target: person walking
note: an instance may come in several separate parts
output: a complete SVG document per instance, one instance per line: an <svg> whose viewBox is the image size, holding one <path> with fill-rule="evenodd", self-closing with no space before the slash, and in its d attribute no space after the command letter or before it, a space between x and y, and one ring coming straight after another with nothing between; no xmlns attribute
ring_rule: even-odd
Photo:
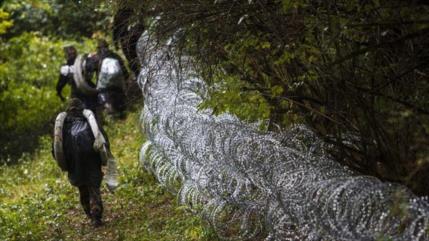
<svg viewBox="0 0 429 241"><path fill-rule="evenodd" d="M130 76L121 57L110 49L106 41L104 40L99 40L98 43L96 57L98 61L97 77L97 81L98 101L99 105L103 106L107 113L111 115L116 115L119 117L123 117L126 106L125 101L126 97L124 92L125 88L125 80Z"/></svg>
<svg viewBox="0 0 429 241"><path fill-rule="evenodd" d="M71 85L71 98L77 98L83 102L85 108L89 109L96 112L97 102L97 92L95 84L91 80L97 68L97 60L93 57L86 55L78 55L77 51L75 47L71 45L64 47L64 52L66 60L66 64L62 65L60 69L60 75L56 87L57 94L62 101L66 101L62 94L63 88L67 85Z"/></svg>
<svg viewBox="0 0 429 241"><path fill-rule="evenodd" d="M105 138L98 126L93 113L89 110L84 108L84 104L78 98L73 98L70 103L66 111L59 114L56 121L55 125L53 149L53 156L62 170L68 172L68 178L71 184L79 189L80 197L80 202L85 213L95 227L102 225L102 221L103 205L100 190L100 186L103 178L102 165L107 165L103 158L101 148L108 148Z"/></svg>

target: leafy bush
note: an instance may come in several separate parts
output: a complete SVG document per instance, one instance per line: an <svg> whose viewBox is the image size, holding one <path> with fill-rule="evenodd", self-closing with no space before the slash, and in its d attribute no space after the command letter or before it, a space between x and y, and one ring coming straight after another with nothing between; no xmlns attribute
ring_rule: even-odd
<svg viewBox="0 0 429 241"><path fill-rule="evenodd" d="M95 1L42 0L5 0L3 4L4 8L7 12L11 13L11 17L14 21L14 25L6 35L7 38L14 37L26 32L39 32L46 36L49 35L72 39L79 39L83 37L91 37L95 31L107 31L109 27L109 9L107 4L99 4Z"/></svg>
<svg viewBox="0 0 429 241"><path fill-rule="evenodd" d="M36 33L26 33L3 42L0 49L1 62L0 65L0 108L2 112L0 116L0 133L2 133L0 140L1 146L1 155L0 159L4 159L10 154L18 154L34 143L31 140L36 140L38 135L50 128L46 128L48 123L52 123L54 117L64 106L56 95L55 85L59 75L58 71L60 66L64 61L62 49L66 42L64 41L42 36ZM94 45L90 40L86 40L82 45L85 52L93 51L95 49Z"/></svg>
<svg viewBox="0 0 429 241"><path fill-rule="evenodd" d="M13 26L13 22L9 19L9 13L4 11L4 10L0 8L0 35L6 33L7 29Z"/></svg>

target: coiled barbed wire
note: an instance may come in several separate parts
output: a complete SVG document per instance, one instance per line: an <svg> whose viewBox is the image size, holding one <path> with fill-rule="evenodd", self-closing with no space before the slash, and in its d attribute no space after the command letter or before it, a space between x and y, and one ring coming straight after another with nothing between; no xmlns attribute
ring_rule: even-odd
<svg viewBox="0 0 429 241"><path fill-rule="evenodd" d="M198 105L203 100L206 86L192 68L191 61L185 56L175 56L172 45L158 43L146 32L140 39L138 47L142 69L139 80L145 100L141 121L148 140L141 149L141 160L145 167L154 173L162 185L178 193L180 202L203 214L211 223L221 238L228 239L303 240L393 240L414 241L429 240L429 206L427 198L416 198L406 187L391 183L384 183L373 177L359 175L329 158L321 141L306 126L298 125L283 133L260 132L255 125L244 123L231 114L212 115L210 110L198 110Z"/></svg>

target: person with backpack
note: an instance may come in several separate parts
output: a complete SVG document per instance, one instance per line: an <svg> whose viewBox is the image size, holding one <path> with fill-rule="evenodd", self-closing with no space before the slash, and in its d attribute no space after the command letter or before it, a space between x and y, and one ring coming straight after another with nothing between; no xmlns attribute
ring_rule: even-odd
<svg viewBox="0 0 429 241"><path fill-rule="evenodd" d="M62 65L60 69L60 75L56 87L57 94L62 101L66 101L62 94L63 88L67 85L71 85L71 98L77 98L82 101L85 107L95 112L97 105L97 96L98 92L95 84L91 80L97 68L97 63L96 58L86 55L78 55L77 51L75 47L71 45L64 47L64 51L66 60L66 64Z"/></svg>
<svg viewBox="0 0 429 241"><path fill-rule="evenodd" d="M96 56L98 61L97 78L97 82L96 86L98 93L98 103L103 106L107 113L112 115L116 114L122 117L126 107L125 102L126 97L124 92L125 88L125 81L129 76L128 72L121 57L112 51L105 40L99 40L98 43Z"/></svg>
<svg viewBox="0 0 429 241"><path fill-rule="evenodd" d="M84 108L83 102L76 98L72 98L66 112L61 112L57 117L55 123L52 153L54 158L61 170L67 172L70 183L78 188L80 196L80 201L85 213L95 227L102 225L102 220L103 206L101 196L100 188L103 177L102 166L107 165L106 183L108 188L111 192L118 186L117 177L116 161L111 153L106 134L96 120L95 115L91 110Z"/></svg>

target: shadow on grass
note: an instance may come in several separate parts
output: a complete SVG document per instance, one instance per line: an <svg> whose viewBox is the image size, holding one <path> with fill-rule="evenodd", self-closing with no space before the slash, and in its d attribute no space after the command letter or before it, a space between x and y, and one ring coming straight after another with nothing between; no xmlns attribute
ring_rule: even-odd
<svg viewBox="0 0 429 241"><path fill-rule="evenodd" d="M40 137L44 135L50 134L53 130L54 126L54 121L50 121L43 126L32 130L28 130L19 132L15 131L9 131L5 133L1 133L0 138L0 165L3 164L10 165L17 164L23 155L24 154L32 154L38 149L39 145Z"/></svg>

